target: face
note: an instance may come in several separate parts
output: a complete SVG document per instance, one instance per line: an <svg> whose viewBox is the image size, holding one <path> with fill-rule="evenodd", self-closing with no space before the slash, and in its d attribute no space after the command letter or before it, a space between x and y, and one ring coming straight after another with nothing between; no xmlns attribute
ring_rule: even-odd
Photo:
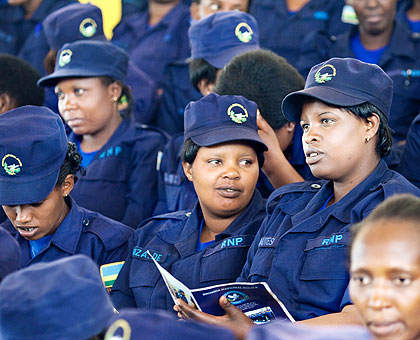
<svg viewBox="0 0 420 340"><path fill-rule="evenodd" d="M99 78L68 78L60 81L55 88L55 92L58 98L58 105L60 113L66 123L76 135L94 135L105 131L114 129L114 124L118 125L121 118L118 111L116 98L121 94L121 89L115 82L108 86L104 86Z"/></svg>
<svg viewBox="0 0 420 340"><path fill-rule="evenodd" d="M72 175L69 175L61 186L56 186L48 196L43 200L37 203L11 206L3 206L4 211L12 224L22 237L28 240L36 240L48 235L53 234L57 229L67 214L69 209L63 198L68 195L73 187L74 181Z"/></svg>
<svg viewBox="0 0 420 340"><path fill-rule="evenodd" d="M196 20L201 19L216 12L237 10L245 12L248 10L248 0L201 0L199 4L193 4L192 11L192 17ZM194 9L196 11L194 14Z"/></svg>
<svg viewBox="0 0 420 340"><path fill-rule="evenodd" d="M239 215L247 206L253 196L259 173L259 169L257 155L253 147L243 143L237 142L231 142L209 147L200 147L195 160L192 165L184 162L184 171L188 179L192 181L199 199L200 205L205 215L217 216L224 218Z"/></svg>
<svg viewBox="0 0 420 340"><path fill-rule="evenodd" d="M371 141L370 150L366 142L367 135L372 139L376 132L375 125L362 119L345 110L329 106L319 101L313 100L311 101L306 101L302 107L301 124L303 131L302 141L304 151L306 158L306 162L309 166L313 175L319 178L337 181L346 181L364 174L366 168L366 164L373 159L377 160L377 156L374 151L370 151L374 145L376 139Z"/></svg>
<svg viewBox="0 0 420 340"><path fill-rule="evenodd" d="M18 6L27 4L31 2L31 0L8 0L7 3L11 6Z"/></svg>
<svg viewBox="0 0 420 340"><path fill-rule="evenodd" d="M353 6L359 21L359 26L362 32L372 35L377 35L382 33L388 29L392 29L396 10L397 0L351 0L347 2Z"/></svg>
<svg viewBox="0 0 420 340"><path fill-rule="evenodd" d="M372 222L368 229L362 230L355 240L351 254L351 269L350 294L353 301L367 326L376 339L386 340L411 340L420 339L420 240L418 222L388 219Z"/></svg>

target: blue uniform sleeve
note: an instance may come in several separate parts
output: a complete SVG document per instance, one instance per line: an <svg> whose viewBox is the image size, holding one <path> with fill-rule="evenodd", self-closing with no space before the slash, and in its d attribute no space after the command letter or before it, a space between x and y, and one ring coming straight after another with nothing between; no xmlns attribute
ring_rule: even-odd
<svg viewBox="0 0 420 340"><path fill-rule="evenodd" d="M348 285L343 296L340 306L340 310L341 310L347 305L353 304L350 297L349 292L349 285Z"/></svg>

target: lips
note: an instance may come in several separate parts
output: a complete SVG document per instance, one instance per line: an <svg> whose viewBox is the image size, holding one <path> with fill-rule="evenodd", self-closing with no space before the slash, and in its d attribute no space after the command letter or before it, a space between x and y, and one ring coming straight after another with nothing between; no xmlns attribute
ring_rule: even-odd
<svg viewBox="0 0 420 340"><path fill-rule="evenodd" d="M368 323L368 327L373 334L378 337L389 337L395 334L404 329L404 325L399 321L388 321L386 322L370 322Z"/></svg>
<svg viewBox="0 0 420 340"><path fill-rule="evenodd" d="M239 197L243 191L238 188L233 186L221 186L223 187L219 187L216 189L220 196L224 197L225 198L229 198L233 199Z"/></svg>
<svg viewBox="0 0 420 340"><path fill-rule="evenodd" d="M309 165L317 163L323 156L323 153L319 150L314 148L310 148L305 152L306 162Z"/></svg>
<svg viewBox="0 0 420 340"><path fill-rule="evenodd" d="M21 227L23 226L17 226L16 228L20 235L25 238L30 238L34 236L37 231L38 228L37 227L29 226Z"/></svg>

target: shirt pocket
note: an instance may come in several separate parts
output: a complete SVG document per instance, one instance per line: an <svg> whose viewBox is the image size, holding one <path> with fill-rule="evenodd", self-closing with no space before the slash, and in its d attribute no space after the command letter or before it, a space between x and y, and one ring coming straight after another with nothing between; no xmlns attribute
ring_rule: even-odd
<svg viewBox="0 0 420 340"><path fill-rule="evenodd" d="M248 276L248 282L254 282L267 281L271 271L274 257L275 255L278 242L279 238L275 236L273 237L268 236L260 238L257 250L253 257L253 259Z"/></svg>

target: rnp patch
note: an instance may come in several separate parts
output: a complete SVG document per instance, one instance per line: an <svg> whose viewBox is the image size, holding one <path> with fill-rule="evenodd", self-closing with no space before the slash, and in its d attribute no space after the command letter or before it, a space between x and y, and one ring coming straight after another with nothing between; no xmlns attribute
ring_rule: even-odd
<svg viewBox="0 0 420 340"><path fill-rule="evenodd" d="M312 250L318 248L324 248L345 246L349 244L349 234L348 232L345 232L341 233L336 233L329 235L320 236L317 238L308 240L306 243L306 247L305 247L304 251L307 251Z"/></svg>
<svg viewBox="0 0 420 340"><path fill-rule="evenodd" d="M168 254L163 254L146 248L134 247L131 253L131 257L141 260L148 261L152 261L152 257L158 262L162 263L165 262L165 261L168 256ZM150 255L148 253L149 251Z"/></svg>

